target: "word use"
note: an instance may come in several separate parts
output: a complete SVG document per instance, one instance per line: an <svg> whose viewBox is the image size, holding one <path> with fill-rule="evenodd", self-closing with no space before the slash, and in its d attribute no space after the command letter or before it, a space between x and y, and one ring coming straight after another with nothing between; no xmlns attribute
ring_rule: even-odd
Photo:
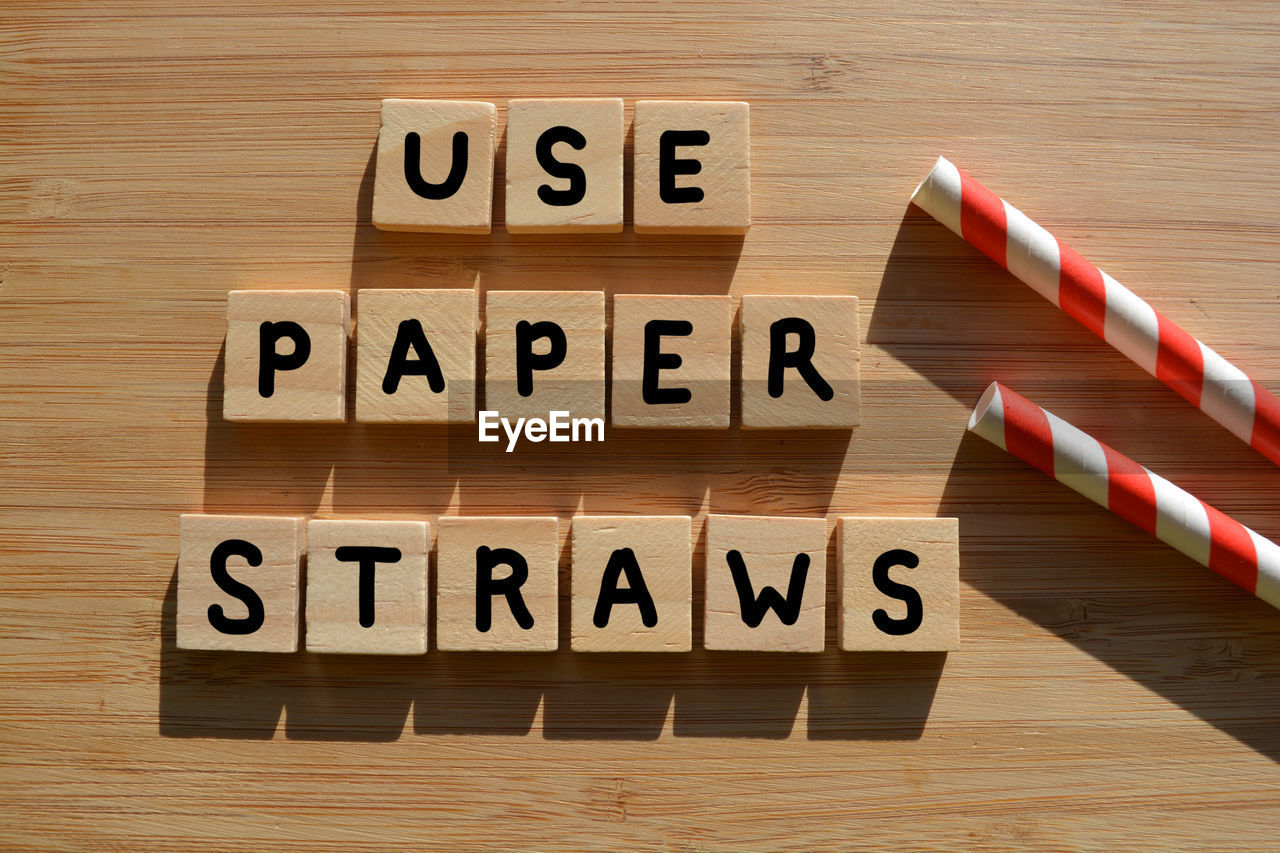
<svg viewBox="0 0 1280 853"><path fill-rule="evenodd" d="M296 652L305 615L305 649L313 653L424 654L427 650L430 526L428 521L309 520L299 517L182 515L177 598L177 646L184 649ZM436 647L443 651L553 651L559 647L559 520L555 517L440 517L436 522ZM582 652L686 652L692 649L692 521L688 516L575 516L571 523L571 649ZM704 647L713 650L820 652L825 648L828 532L826 519L711 515L706 523ZM839 518L837 536L838 646L844 650L948 651L958 647L958 521L951 518L850 518Z"/></svg>
<svg viewBox="0 0 1280 853"><path fill-rule="evenodd" d="M338 290L232 291L228 295L223 413L231 421L345 421L347 414L347 355L351 321L348 295ZM479 300L475 290L364 290L359 293L355 406L357 422L475 423ZM610 422L617 427L729 428L734 307L730 296L614 295L613 300ZM744 295L739 309L741 426L748 428L851 428L859 421L858 299L854 296L790 295ZM496 418L531 421L559 410L583 422L602 420L606 411L605 294L597 291L489 291L485 298L484 406Z"/></svg>
<svg viewBox="0 0 1280 853"><path fill-rule="evenodd" d="M624 111L621 98L514 99L507 105L505 224L510 233L609 233L623 230ZM375 172L373 224L383 230L458 233L490 233L497 121L495 104L475 101L386 99L382 103ZM750 226L749 104L741 102L639 101L634 106L634 228L637 233L744 234Z"/></svg>

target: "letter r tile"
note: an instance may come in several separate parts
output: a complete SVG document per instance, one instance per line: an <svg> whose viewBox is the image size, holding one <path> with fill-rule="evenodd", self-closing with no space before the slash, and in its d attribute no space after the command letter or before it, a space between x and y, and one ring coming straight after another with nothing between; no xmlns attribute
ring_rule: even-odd
<svg viewBox="0 0 1280 853"><path fill-rule="evenodd" d="M441 517L437 524L437 590L436 607L437 647L443 651L554 651L558 646L558 575L559 553L558 520L554 517L451 517Z"/></svg>
<svg viewBox="0 0 1280 853"><path fill-rule="evenodd" d="M743 295L739 320L742 352L741 411L743 428L851 428L859 424L859 330L857 297L846 295Z"/></svg>

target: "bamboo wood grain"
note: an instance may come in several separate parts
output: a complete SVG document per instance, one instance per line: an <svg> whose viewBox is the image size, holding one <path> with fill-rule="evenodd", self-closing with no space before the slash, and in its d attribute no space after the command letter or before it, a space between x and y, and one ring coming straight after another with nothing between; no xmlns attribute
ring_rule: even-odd
<svg viewBox="0 0 1280 853"><path fill-rule="evenodd" d="M858 847L934 850L1272 849L1280 788L1280 634L1273 610L963 431L969 407L997 377L1266 535L1280 536L1280 472L905 201L937 155L947 155L1273 390L1280 389L1280 122L1277 12L1269 2L1109 4L881 2L490 5L455 3L6 2L0 29L0 756L0 846L26 850L326 850L447 849L808 850ZM960 518L962 651L950 655L835 652L834 539L829 540L826 653L785 657L702 651L702 576L695 572L694 652L659 656L572 654L567 594L561 596L561 652L527 656L437 653L415 658L177 652L173 634L178 515L190 511L400 518L454 515L690 514L701 566L708 512L827 517L938 514ZM388 288L468 287L711 294L856 294L862 303L862 425L849 432L610 430L604 445L481 446L471 427L394 424L231 424L221 419L225 294L235 288L345 289ZM511 237L502 226L505 101L520 97L623 97L628 126L637 99L707 98L751 103L752 229L743 238L638 235ZM374 144L385 97L489 99L499 107L493 234L383 234L370 226Z"/></svg>

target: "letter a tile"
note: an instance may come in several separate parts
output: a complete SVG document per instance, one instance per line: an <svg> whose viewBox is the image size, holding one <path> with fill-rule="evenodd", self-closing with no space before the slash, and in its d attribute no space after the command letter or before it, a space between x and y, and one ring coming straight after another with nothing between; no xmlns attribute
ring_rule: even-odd
<svg viewBox="0 0 1280 853"><path fill-rule="evenodd" d="M471 289L425 289L421 290L363 290L358 295L356 420L366 422L473 423L476 418L476 370L477 294Z"/></svg>
<svg viewBox="0 0 1280 853"><path fill-rule="evenodd" d="M572 650L579 652L679 652L691 650L691 519L686 516L576 516L572 523Z"/></svg>

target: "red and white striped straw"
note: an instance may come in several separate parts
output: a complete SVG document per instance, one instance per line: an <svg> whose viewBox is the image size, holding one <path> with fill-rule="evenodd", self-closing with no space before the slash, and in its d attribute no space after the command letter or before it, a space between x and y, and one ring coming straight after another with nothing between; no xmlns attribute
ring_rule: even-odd
<svg viewBox="0 0 1280 853"><path fill-rule="evenodd" d="M1197 407L1274 462L1280 465L1280 399L1147 303L941 156L912 196L913 202Z"/></svg>
<svg viewBox="0 0 1280 853"><path fill-rule="evenodd" d="M1000 384L992 383L980 398L969 421L968 429L1025 461L1216 572L1275 607L1280 608L1280 547L1161 477Z"/></svg>

